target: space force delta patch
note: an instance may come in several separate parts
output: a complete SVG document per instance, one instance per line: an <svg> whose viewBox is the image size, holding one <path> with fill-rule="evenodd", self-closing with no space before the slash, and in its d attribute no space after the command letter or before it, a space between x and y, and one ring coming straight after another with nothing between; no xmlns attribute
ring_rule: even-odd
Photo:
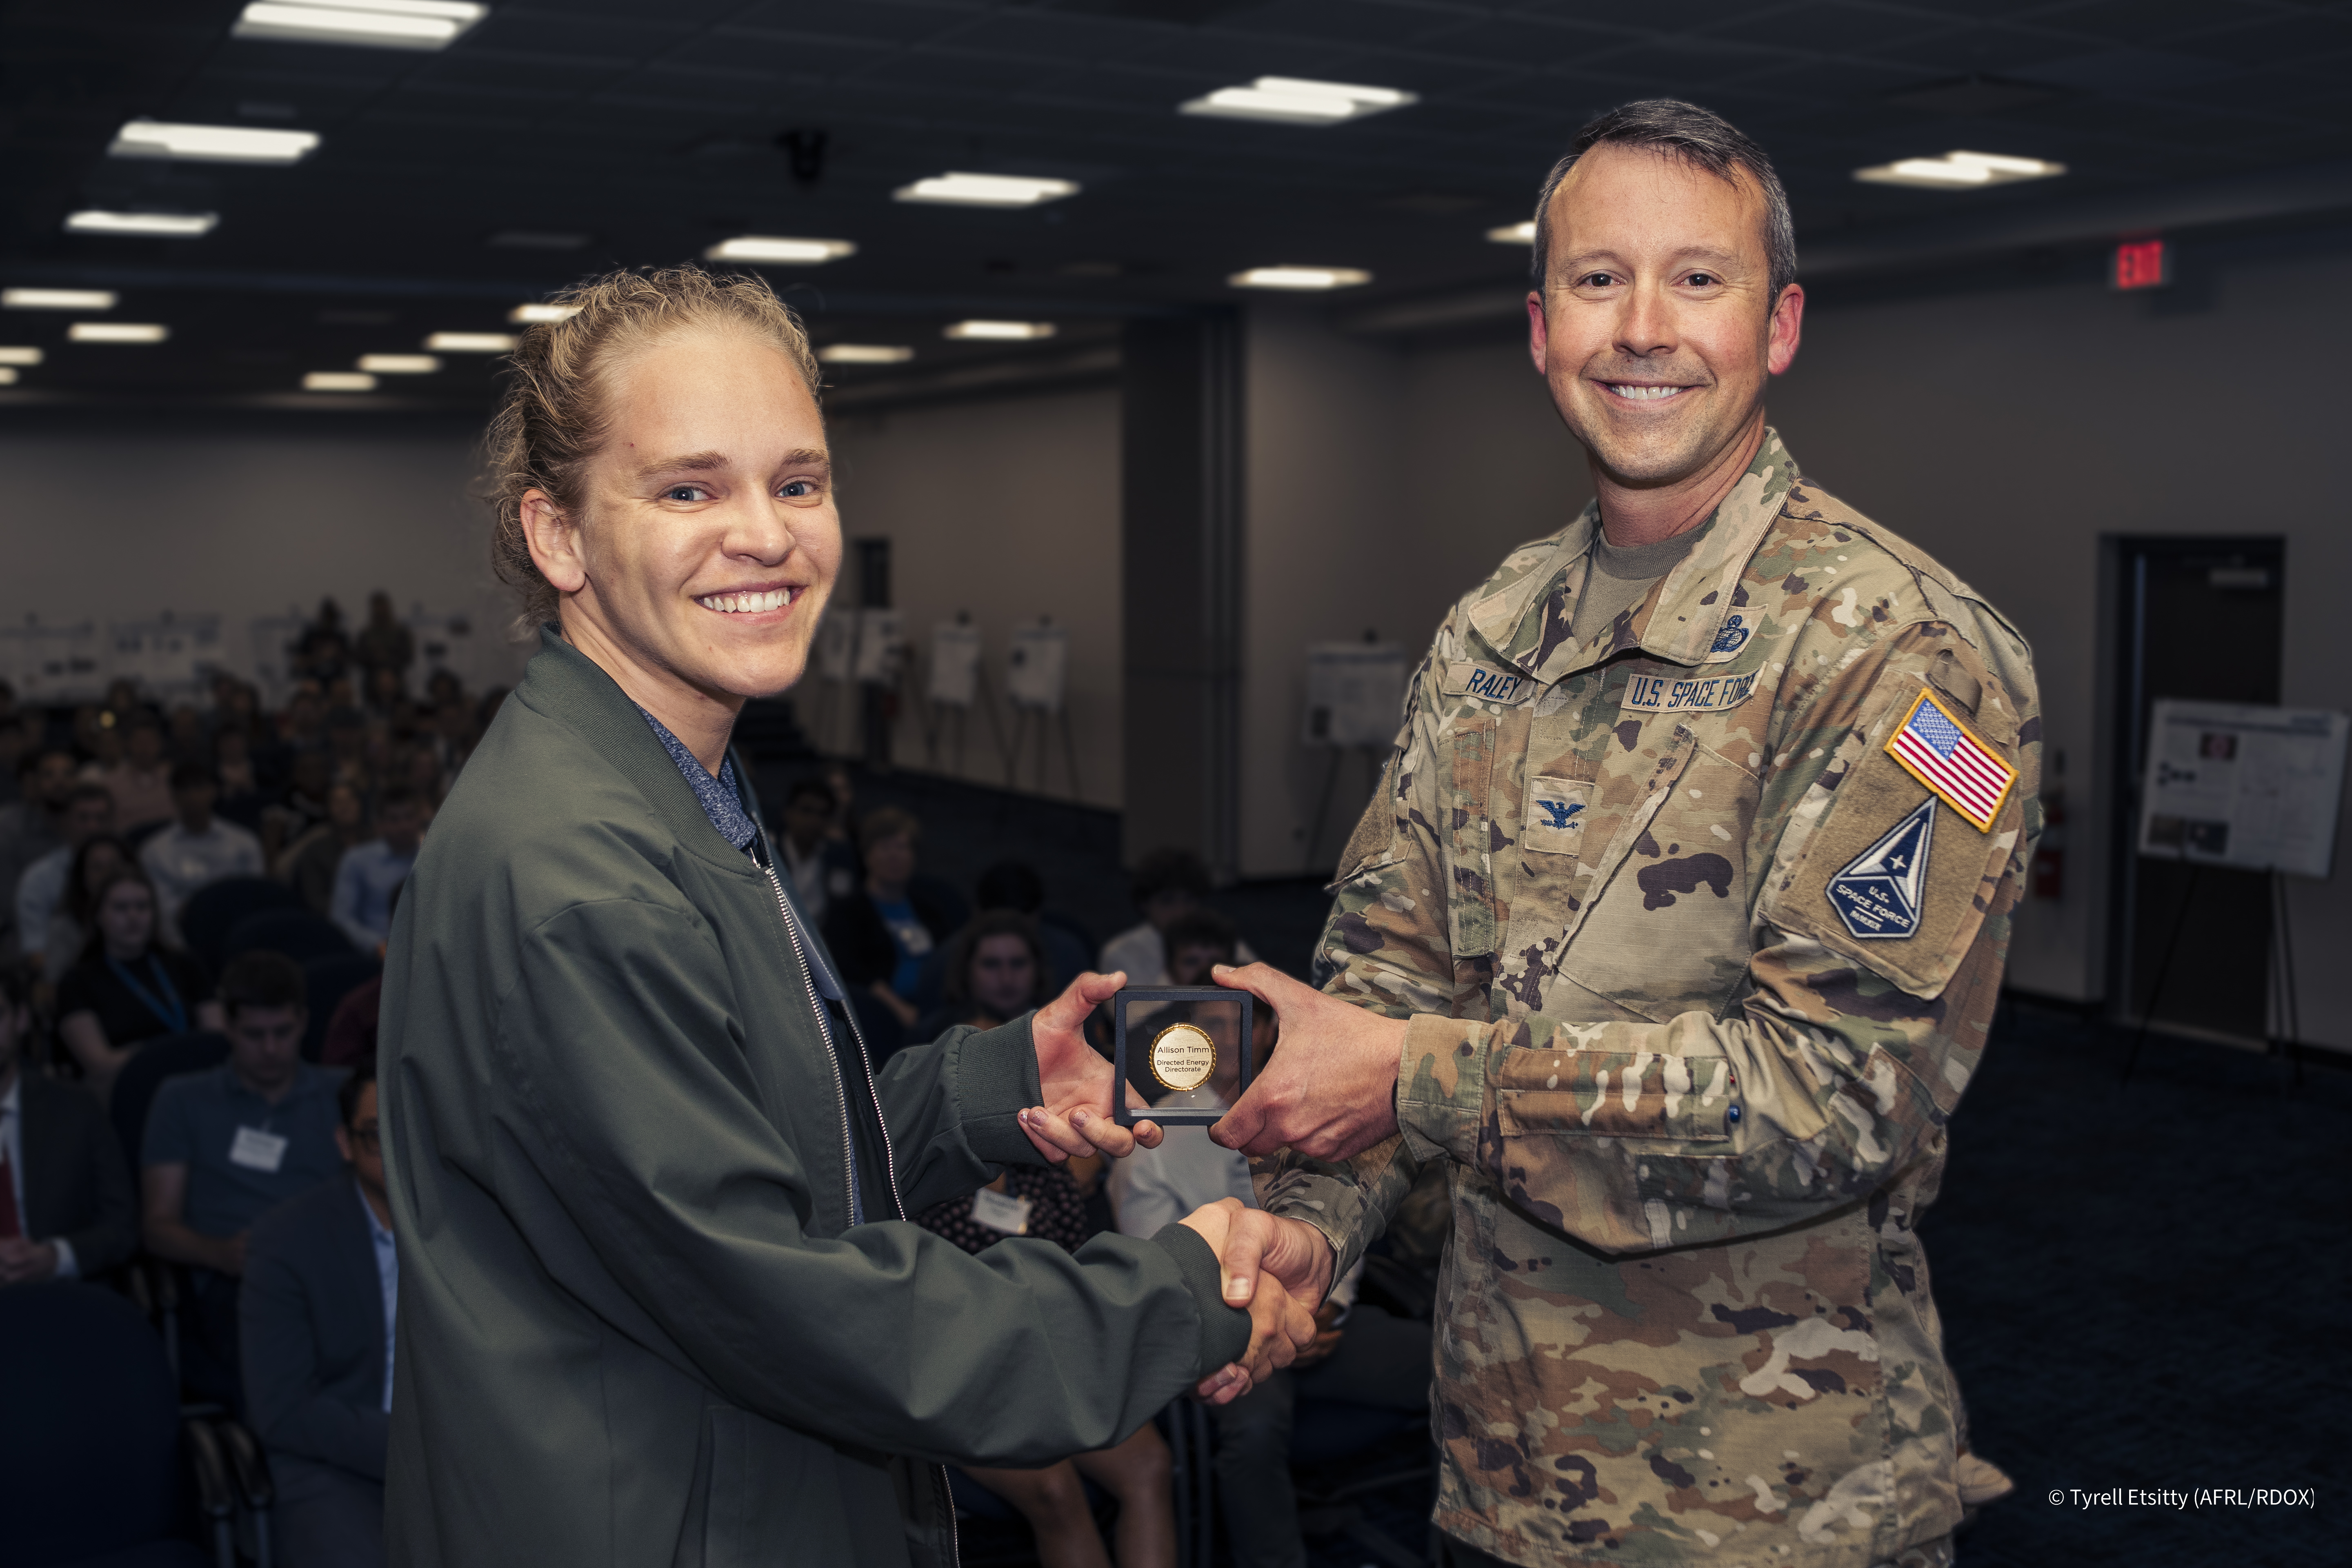
<svg viewBox="0 0 2352 1568"><path fill-rule="evenodd" d="M1692 678L1634 674L1629 679L1622 702L1622 710L1643 712L1723 711L1745 702L1754 692L1759 672L1739 675Z"/></svg>
<svg viewBox="0 0 2352 1568"><path fill-rule="evenodd" d="M1859 940L1905 939L1915 935L1920 924L1923 894L1932 840L1937 800L1929 798L1829 879L1825 894L1849 933Z"/></svg>

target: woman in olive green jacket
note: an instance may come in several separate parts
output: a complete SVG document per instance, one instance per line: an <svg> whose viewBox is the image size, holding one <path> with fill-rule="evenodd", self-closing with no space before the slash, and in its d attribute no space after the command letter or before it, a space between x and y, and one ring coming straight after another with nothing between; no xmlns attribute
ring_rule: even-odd
<svg viewBox="0 0 2352 1568"><path fill-rule="evenodd" d="M796 679L841 553L812 357L797 325L761 283L688 271L599 279L565 297L577 314L526 332L491 444L499 564L546 626L540 649L436 820L400 908L387 958L383 1037L386 1146L401 1268L386 1512L396 1564L950 1564L953 1511L939 1464L1032 1465L1115 1444L1188 1389L1230 1398L1313 1333L1307 1310L1261 1286L1247 1313L1223 1304L1216 1256L1227 1214L1209 1209L1147 1241L1106 1236L1076 1255L1020 1238L971 1257L904 1216L990 1181L1003 1166L1134 1146L1110 1117L1111 1073L1077 1028L1119 978L1087 976L1039 1013L996 1030L956 1029L871 1071L821 947L793 909L724 756L736 710Z"/></svg>

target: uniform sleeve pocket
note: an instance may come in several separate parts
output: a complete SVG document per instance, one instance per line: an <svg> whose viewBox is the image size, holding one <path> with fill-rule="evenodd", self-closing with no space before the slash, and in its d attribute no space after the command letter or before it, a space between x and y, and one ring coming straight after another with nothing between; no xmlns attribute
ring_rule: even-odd
<svg viewBox="0 0 2352 1568"><path fill-rule="evenodd" d="M1890 734L1920 700L1924 685L1915 675L1886 678L1870 706L1860 757L1843 772L1824 774L1797 810L1797 821L1813 824L1790 857L1775 867L1758 917L1781 931L1813 939L1917 998L1937 998L1966 959L2011 868L2023 817L2022 791L2008 787L1990 828L1981 828L1951 803L1966 782L1936 789L1886 750ZM2013 771L2016 762L1990 731L1979 748ZM1944 780L1948 770L1930 758L1922 771Z"/></svg>
<svg viewBox="0 0 2352 1568"><path fill-rule="evenodd" d="M1502 1136L1575 1134L1691 1142L1724 1142L1730 1138L1729 1118L1738 1100L1736 1076L1727 1058L1646 1052L1623 1053L1537 1049L1512 1051L1491 1072Z"/></svg>

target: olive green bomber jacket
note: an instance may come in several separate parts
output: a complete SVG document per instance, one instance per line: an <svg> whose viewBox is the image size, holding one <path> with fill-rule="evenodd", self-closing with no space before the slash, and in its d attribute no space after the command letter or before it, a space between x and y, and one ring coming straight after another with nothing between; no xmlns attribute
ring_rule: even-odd
<svg viewBox="0 0 2352 1568"><path fill-rule="evenodd" d="M719 836L634 704L596 666L551 634L435 821L400 908L387 957L382 1069L386 1156L401 1266L385 1515L393 1563L422 1564L943 1564L954 1561L952 1514L938 1463L1031 1464L1114 1444L1246 1342L1247 1318L1220 1303L1213 1255L1181 1226L1148 1241L1104 1236L1072 1258L1050 1243L1013 1239L977 1257L897 1218L850 1226L846 1095L868 1093L861 1052L829 1048L769 875ZM1040 1093L1026 1021L899 1051L872 1080L898 1192L863 1194L868 1215L912 1213L1037 1158L1013 1118Z"/></svg>

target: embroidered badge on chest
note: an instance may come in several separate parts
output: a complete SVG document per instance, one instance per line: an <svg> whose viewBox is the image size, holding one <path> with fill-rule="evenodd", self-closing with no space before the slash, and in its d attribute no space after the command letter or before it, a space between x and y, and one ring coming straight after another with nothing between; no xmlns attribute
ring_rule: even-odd
<svg viewBox="0 0 2352 1568"><path fill-rule="evenodd" d="M1586 816L1594 785L1591 782L1539 774L1530 780L1526 811L1520 835L1521 847L1534 852L1568 855L1580 855Z"/></svg>
<svg viewBox="0 0 2352 1568"><path fill-rule="evenodd" d="M1751 607L1729 611L1710 646L1710 653L1734 652L1743 647L1760 621L1760 614Z"/></svg>
<svg viewBox="0 0 2352 1568"><path fill-rule="evenodd" d="M1937 803L1930 797L1829 880L1825 893L1849 933L1860 940L1905 939L1913 936L1919 927Z"/></svg>

